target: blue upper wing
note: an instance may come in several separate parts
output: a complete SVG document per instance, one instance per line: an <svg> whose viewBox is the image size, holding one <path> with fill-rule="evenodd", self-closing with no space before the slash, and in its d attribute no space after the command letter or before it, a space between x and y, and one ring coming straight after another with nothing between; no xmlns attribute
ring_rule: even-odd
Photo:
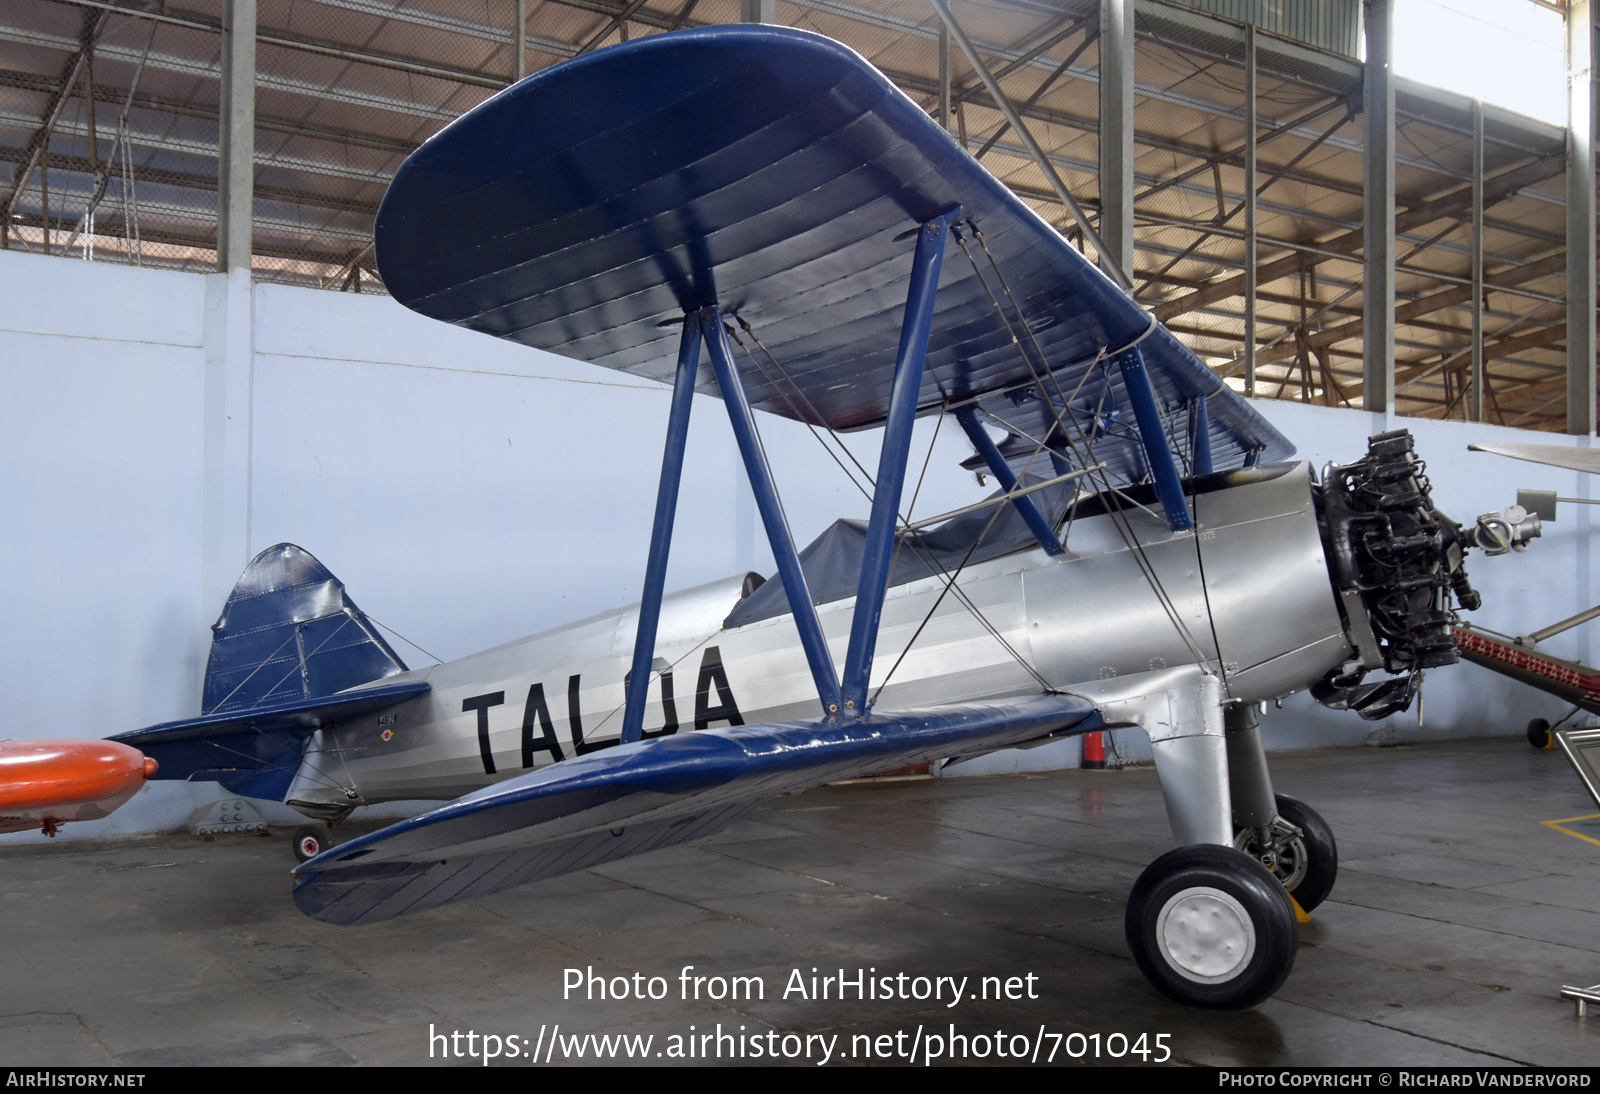
<svg viewBox="0 0 1600 1094"><path fill-rule="evenodd" d="M1097 426L1096 456L1132 479L1141 473L1135 444L1115 427L1122 400L1117 371L1094 367L1106 354L1138 341L1174 433L1184 436L1196 397L1206 396L1214 466L1287 458L1293 447L1189 351L976 161L889 80L848 47L810 32L743 24L668 34L601 50L542 71L482 104L429 140L399 170L379 212L374 235L380 274L396 299L425 315L637 375L670 381L684 311L718 304L754 353L753 333L777 363L741 353L740 368L753 406L842 430L870 426L884 418L914 245L908 229L959 204L988 251L966 232L974 262L953 247L944 263L919 407L927 409L993 392L986 409L1025 408L1047 429L1050 399ZM1041 386L1013 339L1013 331L1049 365ZM715 382L706 368L700 387L715 395Z"/></svg>

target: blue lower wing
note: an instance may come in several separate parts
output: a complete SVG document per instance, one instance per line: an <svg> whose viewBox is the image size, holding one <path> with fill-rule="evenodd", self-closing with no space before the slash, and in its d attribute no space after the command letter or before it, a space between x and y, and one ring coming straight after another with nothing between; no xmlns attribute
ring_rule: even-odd
<svg viewBox="0 0 1600 1094"><path fill-rule="evenodd" d="M703 731L639 742L568 761L499 784L338 847L300 865L294 896L301 910L319 920L346 925L383 921L678 843L714 832L751 808L780 793L904 765L1009 746L1093 724L1094 706L1082 697L1052 694L1010 700L959 704L838 723L792 722Z"/></svg>

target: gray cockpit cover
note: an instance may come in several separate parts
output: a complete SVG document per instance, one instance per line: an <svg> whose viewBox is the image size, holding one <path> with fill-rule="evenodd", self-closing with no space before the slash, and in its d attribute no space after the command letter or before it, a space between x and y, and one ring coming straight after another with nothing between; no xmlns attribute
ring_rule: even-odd
<svg viewBox="0 0 1600 1094"><path fill-rule="evenodd" d="M929 577L943 577L956 572L964 563L976 563L1040 545L1012 503L1005 503L997 516L993 507L948 521L934 529L898 534L889 587ZM799 553L812 601L818 605L857 596L867 525L866 521L839 519ZM723 623L725 629L791 613L782 581L771 579L737 605ZM1061 518L1074 493L1074 483L1064 483L1029 495L1053 525ZM1028 475L1019 480L1024 487L1044 480Z"/></svg>

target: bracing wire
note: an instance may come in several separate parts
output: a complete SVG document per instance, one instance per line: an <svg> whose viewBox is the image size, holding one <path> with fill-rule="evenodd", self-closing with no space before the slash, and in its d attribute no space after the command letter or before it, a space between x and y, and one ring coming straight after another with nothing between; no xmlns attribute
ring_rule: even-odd
<svg viewBox="0 0 1600 1094"><path fill-rule="evenodd" d="M1135 559L1147 582L1198 665L1205 669L1210 661L1178 612L1134 530L1121 509L1107 506L1113 525ZM1070 404L1062 392L1057 374L1047 369L1046 374L1062 403L1058 405L1046 395L1045 399L1075 458L1083 468L1096 461L1092 442L1082 434L1075 417L1062 409ZM970 249L958 233L957 238L1019 353L1037 384L1042 387L1034 362L1023 348L1011 320L988 285ZM967 226L983 250L1003 292L1020 319L1024 314L980 231L969 221ZM1022 329L1042 362L1046 359L1031 329L1023 322ZM1112 484L1108 475L1101 473L1098 478L1104 488L1123 496ZM1074 433L1087 451L1089 460L1084 459L1072 437Z"/></svg>
<svg viewBox="0 0 1600 1094"><path fill-rule="evenodd" d="M755 330L740 317L735 316L741 328L761 351L783 382L779 384L745 344L737 332L725 326L731 336L752 362L763 377L782 397L793 415L807 425L809 431L842 469L861 493L870 501L873 496L844 465L832 448L825 442L785 388L792 389L813 417L820 421L825 421L806 395L803 388L792 379L763 343ZM955 596L989 634L1031 675L1047 688L1048 684L1027 661L1006 639L963 590L954 586L954 579L937 559L924 551L906 536L896 536L896 554L902 545L907 545L924 563L933 574L949 578L949 584L945 592L953 592ZM825 426L829 434L857 467L870 485L876 488L876 482L839 438L833 428ZM923 476L934 449L931 439L923 468ZM910 522L908 516L896 513L902 527L908 526ZM917 492L920 492L922 477L919 476ZM934 440L939 432L936 425ZM893 568L891 564L890 573L892 578Z"/></svg>

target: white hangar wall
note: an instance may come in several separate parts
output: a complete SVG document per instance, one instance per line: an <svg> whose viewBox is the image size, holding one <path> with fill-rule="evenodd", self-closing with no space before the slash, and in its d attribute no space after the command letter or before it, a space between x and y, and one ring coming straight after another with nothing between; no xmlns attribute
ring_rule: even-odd
<svg viewBox="0 0 1600 1094"><path fill-rule="evenodd" d="M8 472L0 480L0 561L8 626L0 634L0 737L102 736L197 714L211 625L248 558L281 540L302 544L339 576L364 612L445 660L636 600L643 579L670 389L421 318L385 297L335 293L0 251L0 453ZM677 589L751 569L770 575L773 565L721 401L696 397L667 585ZM761 414L762 433L796 538L804 544L839 516L866 517L869 505L801 424ZM66 826L64 838L172 827L219 794L215 784L154 783L105 822ZM971 451L954 428L943 430L916 511L936 513L983 497L973 475L948 470ZM874 465L880 435L873 430L846 438L863 465ZM409 665L428 664L428 656L390 636ZM916 452L924 451L935 423L919 422ZM281 807L268 818L302 819Z"/></svg>
<svg viewBox="0 0 1600 1094"><path fill-rule="evenodd" d="M669 396L666 388L426 320L387 299L0 251L0 448L7 474L0 478L0 561L7 626L0 633L0 737L102 736L196 714L211 625L242 566L257 552L285 539L306 546L346 582L351 595L373 618L445 660L638 598ZM668 583L674 589L772 564L720 402L696 399ZM1272 748L1519 732L1529 716L1559 713L1561 704L1469 665L1430 674L1423 725L1410 713L1375 726L1296 697L1263 721ZM1594 580L1587 507L1568 506L1527 556L1474 560L1469 569L1486 602L1477 619L1498 630L1520 634L1591 605ZM1511 503L1519 486L1587 497L1584 476L1465 451L1476 439L1584 443L1506 428L1409 420L1443 508L1460 520ZM801 425L764 414L761 427L796 538L803 544L839 515L865 517L867 503ZM1358 458L1375 423L1363 413L1264 401L1257 405L1317 464ZM216 786L155 783L106 822L66 826L64 837L169 829L217 795ZM969 451L958 430L941 430L917 512L936 513L982 496L973 476L952 469ZM951 771L974 774L1077 764L1078 743L991 756ZM1548 643L1553 652L1589 659L1589 634L1583 628ZM876 461L877 432L848 438L864 465ZM1119 748L1137 758L1145 743L1120 733ZM427 664L428 656L396 640L409 664ZM922 421L914 451L923 452L935 423ZM298 816L280 807L268 817L287 822Z"/></svg>

